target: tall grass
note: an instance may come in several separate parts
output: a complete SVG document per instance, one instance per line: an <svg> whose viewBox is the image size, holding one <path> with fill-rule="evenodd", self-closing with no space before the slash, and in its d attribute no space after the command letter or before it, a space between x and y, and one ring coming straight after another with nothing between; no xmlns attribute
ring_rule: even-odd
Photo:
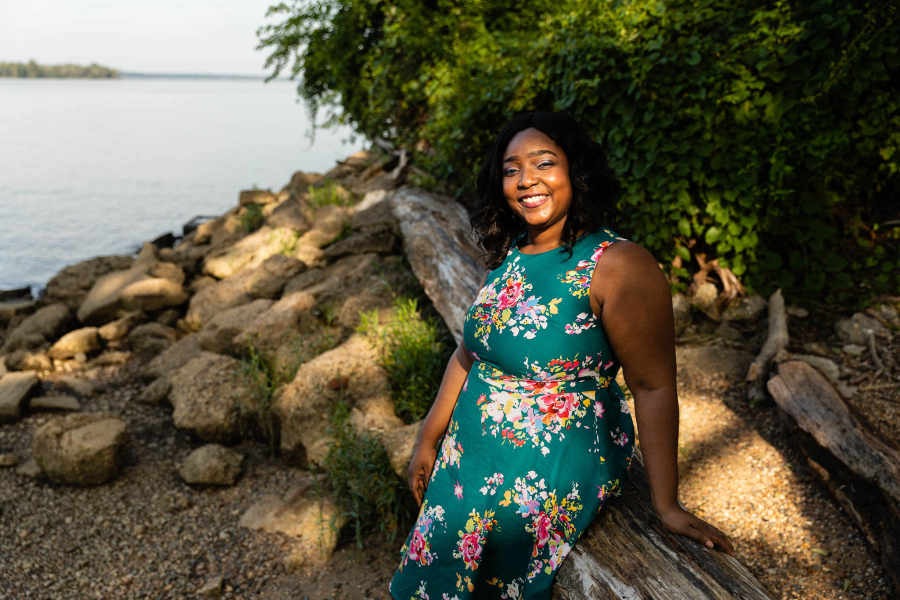
<svg viewBox="0 0 900 600"><path fill-rule="evenodd" d="M328 181L323 185L317 187L310 185L308 189L308 205L313 209L329 205L340 206L351 206L355 204L355 199L353 193L348 191L332 181Z"/></svg>

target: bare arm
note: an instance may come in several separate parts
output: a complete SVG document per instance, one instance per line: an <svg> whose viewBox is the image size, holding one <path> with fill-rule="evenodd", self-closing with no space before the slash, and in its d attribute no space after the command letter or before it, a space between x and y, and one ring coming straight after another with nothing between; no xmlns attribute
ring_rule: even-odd
<svg viewBox="0 0 900 600"><path fill-rule="evenodd" d="M727 537L717 529L681 508L677 496L677 448L679 416L676 383L676 368L674 347L674 320L668 283L652 255L638 244L620 240L606 249L596 264L590 295L592 308L599 317L616 356L622 367L626 383L634 396L637 425L654 508L667 529L690 537L711 548L715 542L733 556L733 548Z"/></svg>

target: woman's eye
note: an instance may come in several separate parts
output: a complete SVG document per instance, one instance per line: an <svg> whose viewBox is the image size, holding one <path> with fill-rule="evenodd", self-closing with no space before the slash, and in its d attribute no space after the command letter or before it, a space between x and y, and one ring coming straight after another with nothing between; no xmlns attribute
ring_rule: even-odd
<svg viewBox="0 0 900 600"><path fill-rule="evenodd" d="M539 163L537 166L540 168L545 168L553 166L553 163L550 161L546 161Z"/></svg>
<svg viewBox="0 0 900 600"><path fill-rule="evenodd" d="M512 168L508 168L503 171L504 176L507 176L511 175L515 173L516 169Z"/></svg>

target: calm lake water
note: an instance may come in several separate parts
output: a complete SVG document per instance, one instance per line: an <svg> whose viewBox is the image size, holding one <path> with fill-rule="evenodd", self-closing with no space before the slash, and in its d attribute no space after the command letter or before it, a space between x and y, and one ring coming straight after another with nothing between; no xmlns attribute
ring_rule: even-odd
<svg viewBox="0 0 900 600"><path fill-rule="evenodd" d="M350 137L349 130L319 130L313 144L305 135L310 128L305 106L297 103L294 83L281 81L125 78L117 80L30 80L0 79L0 290L32 284L35 294L60 268L98 255L127 253L169 230L180 235L182 224L199 214L219 215L237 204L239 190L254 187L281 190L295 170L326 172L336 161L360 149L364 142L342 143Z"/></svg>

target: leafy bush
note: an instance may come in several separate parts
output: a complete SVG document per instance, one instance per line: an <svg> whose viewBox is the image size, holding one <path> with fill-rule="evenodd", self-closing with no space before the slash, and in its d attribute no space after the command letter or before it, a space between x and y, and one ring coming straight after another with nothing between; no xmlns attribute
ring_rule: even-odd
<svg viewBox="0 0 900 600"><path fill-rule="evenodd" d="M354 202L353 194L349 192L332 181L328 181L320 187L309 186L308 193L308 202L310 207L317 208L330 205L339 206L352 206Z"/></svg>
<svg viewBox="0 0 900 600"><path fill-rule="evenodd" d="M261 206L257 204L247 204L238 216L238 221L243 232L246 233L251 233L259 229L262 225L264 221L264 217Z"/></svg>
<svg viewBox="0 0 900 600"><path fill-rule="evenodd" d="M624 183L619 232L648 247L676 278L684 278L695 257L714 258L763 294L780 285L788 294L835 299L848 295L864 297L900 289L900 222L897 215L900 175L900 9L894 3L824 0L774 2L658 0L563 0L554 3L456 2L317 0L270 8L285 21L259 31L261 47L273 50L267 63L275 75L285 69L302 78L297 90L312 111L328 109L327 123L344 122L370 138L383 137L416 151L416 163L463 195L497 131L513 114L530 109L568 110L604 144Z"/></svg>
<svg viewBox="0 0 900 600"><path fill-rule="evenodd" d="M439 388L443 374L453 349L449 332L440 320L433 318L423 317L417 309L417 300L409 297L400 297L395 300L393 318L385 325L380 324L378 310L360 314L360 331L377 339L382 349L381 362L389 377L392 398L397 415L408 424L423 418L431 406Z"/></svg>

